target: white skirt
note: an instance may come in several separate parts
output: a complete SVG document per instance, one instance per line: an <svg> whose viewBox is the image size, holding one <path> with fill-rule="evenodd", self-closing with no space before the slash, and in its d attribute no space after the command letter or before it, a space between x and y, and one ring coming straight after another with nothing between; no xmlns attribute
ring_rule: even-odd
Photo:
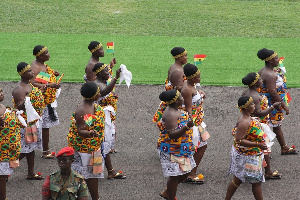
<svg viewBox="0 0 300 200"><path fill-rule="evenodd" d="M11 175L13 172L13 168L10 167L10 163L7 161L2 161L4 162L0 162L0 175Z"/></svg>
<svg viewBox="0 0 300 200"><path fill-rule="evenodd" d="M49 109L46 105L46 107L43 111L42 118L42 128L50 128L54 126L59 124L59 121L57 112L55 108L53 108L54 112L54 114L57 120L53 121L50 118L49 113Z"/></svg>
<svg viewBox="0 0 300 200"><path fill-rule="evenodd" d="M175 162L171 162L171 154L166 153L159 150L158 151L162 167L163 176L165 177L174 176L178 176L186 174L190 172L192 171L182 171L180 168L179 164ZM189 156L190 161L192 169L197 166L194 159L192 154L191 156Z"/></svg>

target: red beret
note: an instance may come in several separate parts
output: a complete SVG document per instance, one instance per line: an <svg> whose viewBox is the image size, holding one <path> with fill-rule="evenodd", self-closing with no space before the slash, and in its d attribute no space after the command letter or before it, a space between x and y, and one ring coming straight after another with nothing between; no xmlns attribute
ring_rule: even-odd
<svg viewBox="0 0 300 200"><path fill-rule="evenodd" d="M65 147L63 148L58 152L56 157L58 157L65 153L66 153L67 156L74 155L74 151L73 148L69 147Z"/></svg>

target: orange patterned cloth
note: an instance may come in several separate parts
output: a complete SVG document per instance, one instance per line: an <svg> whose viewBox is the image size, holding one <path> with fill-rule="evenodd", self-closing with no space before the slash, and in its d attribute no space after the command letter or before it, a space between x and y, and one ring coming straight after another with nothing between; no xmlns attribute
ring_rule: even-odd
<svg viewBox="0 0 300 200"><path fill-rule="evenodd" d="M17 117L16 112L10 108L8 106L5 113L1 116L3 118L4 122L4 128L1 130L0 135L0 148L1 146L0 153L0 162L5 161L13 161L18 160L20 154L21 144L20 128L21 124Z"/></svg>
<svg viewBox="0 0 300 200"><path fill-rule="evenodd" d="M68 143L70 147L74 148L75 151L83 153L90 153L95 151L99 149L104 139L105 118L105 114L101 106L95 104L95 113L94 115L88 114L90 115L89 119L85 120L86 126L87 124L87 131L94 130L100 135L96 137L83 137L78 134L78 132L75 118L75 114L74 112L71 118L71 123L68 136L67 135L68 141Z"/></svg>
<svg viewBox="0 0 300 200"><path fill-rule="evenodd" d="M264 143L265 142L264 137L264 132L259 121L253 118L251 119L251 123L243 139L245 139L252 142ZM245 147L238 144L236 140L234 140L234 146L237 151L244 155L258 155L263 152L262 151L260 148L256 147ZM232 131L232 135L235 137L237 128L236 125Z"/></svg>
<svg viewBox="0 0 300 200"><path fill-rule="evenodd" d="M191 129L185 132L181 137L177 139L173 139L169 138L169 135L166 130L164 122L161 119L157 124L158 127L160 131L160 136L158 140L157 147L160 150L166 153L173 154L173 155L181 157L181 156L188 157L194 153L195 147L192 142L193 129ZM182 115L181 116L178 120L178 125L177 129L180 129L184 127L187 123L189 119L188 113L183 111Z"/></svg>
<svg viewBox="0 0 300 200"><path fill-rule="evenodd" d="M53 88L47 87L46 91L43 93L45 104L46 102L46 105L50 104L54 102L56 98L56 93L57 89L55 88ZM56 77L54 74L54 70L50 68L47 64L45 64L47 68L47 73L50 74L50 78L49 83L55 83L57 82Z"/></svg>

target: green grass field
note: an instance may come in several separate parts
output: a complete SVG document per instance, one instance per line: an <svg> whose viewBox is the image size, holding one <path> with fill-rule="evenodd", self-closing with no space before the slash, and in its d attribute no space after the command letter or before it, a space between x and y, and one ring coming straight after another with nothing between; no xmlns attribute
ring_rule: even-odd
<svg viewBox="0 0 300 200"><path fill-rule="evenodd" d="M81 82L85 67L90 56L87 47L90 41L97 40L105 46L106 42L115 41L115 56L119 64L125 64L133 74L133 84L163 84L169 67L174 62L169 51L176 46L182 46L188 50L189 62L193 62L193 54L207 54L207 59L199 66L202 74L202 85L241 85L241 79L249 72L257 71L265 64L256 57L257 51L264 47L275 50L279 55L285 57L284 65L287 69L288 87L300 87L298 66L300 37L300 1L198 1L194 0L182 1L146 0L142 1L126 0L97 1L77 0L30 0L3 0L0 9L1 24L0 29L0 68L1 72L0 81L15 81L20 79L15 69L18 62L24 61L30 63L33 59L32 50L35 45L41 44L48 47L51 55L50 61L48 63L51 67L65 74L63 81L68 82ZM108 63L113 58L113 54L106 54L101 61Z"/></svg>

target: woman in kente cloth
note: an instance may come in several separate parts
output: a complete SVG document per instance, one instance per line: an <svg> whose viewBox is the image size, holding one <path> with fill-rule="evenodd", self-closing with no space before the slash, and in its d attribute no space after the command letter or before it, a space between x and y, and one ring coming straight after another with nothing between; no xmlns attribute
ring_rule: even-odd
<svg viewBox="0 0 300 200"><path fill-rule="evenodd" d="M185 79L184 71L182 66L187 63L188 58L187 56L187 52L184 48L180 47L174 47L171 51L171 53L174 59L175 59L175 63L171 65L168 71L168 76L165 82L165 89L167 90L176 89L180 91L183 85L183 83ZM166 107L166 105L162 102L161 102L153 118L153 122L158 122L162 116L163 112Z"/></svg>
<svg viewBox="0 0 300 200"><path fill-rule="evenodd" d="M181 92L182 96L184 100L184 105L182 106L185 111L187 111L193 120L195 126L193 129L194 133L193 134L193 142L196 147L196 151L194 154L194 158L196 163L196 167L192 170L185 182L188 183L203 184L204 182L202 174L197 175L197 169L207 147L208 133L205 128L206 126L203 121L204 115L204 111L202 106L203 104L203 99L206 97L204 92L200 90L198 92L194 86L201 81L200 74L200 70L194 65L189 63L184 66L184 71L186 78L186 80L183 85Z"/></svg>
<svg viewBox="0 0 300 200"><path fill-rule="evenodd" d="M156 123L160 131L160 135L158 140L157 147L162 167L163 175L164 177L168 177L167 184L167 188L159 195L165 199L172 200L176 199L177 186L181 182L185 181L187 177L191 171L196 165L193 156L194 150L195 148L192 142L192 133L193 121L189 117L188 113L184 111L177 109L183 104L183 98L178 90L173 89L173 90L164 91L159 95L160 100L165 102L167 106L160 121Z"/></svg>
<svg viewBox="0 0 300 200"><path fill-rule="evenodd" d="M113 168L110 157L109 152L115 152L115 134L116 130L115 123L117 108L117 100L118 98L114 91L115 84L120 76L121 68L116 71L116 76L112 79L110 71L111 71L107 65L103 63L96 63L92 71L96 74L97 78L95 82L98 86L100 88L100 92L101 96L99 100L95 102L102 107L106 115L105 119L105 134L104 141L101 146L102 152L104 156L105 161L105 165L108 172L108 179L123 179L127 177L121 172L123 171L116 172Z"/></svg>
<svg viewBox="0 0 300 200"><path fill-rule="evenodd" d="M269 135L273 133L269 127L269 114L275 109L281 108L280 107L281 102L275 102L272 106L268 107L268 99L265 95L261 96L257 91L262 85L262 81L259 74L254 72L251 73L250 73L241 80L243 84L248 86L248 87L242 94L242 96L249 96L253 98L253 101L255 105L255 110L251 115L251 116L260 118L260 122L264 124L262 127L265 133L265 141L267 142L271 142ZM270 179L279 179L283 176L276 170L272 171L271 166L270 159L271 147L267 148L269 149L263 151L264 153L264 158L266 163L265 170L265 177L267 180Z"/></svg>
<svg viewBox="0 0 300 200"><path fill-rule="evenodd" d="M21 143L20 160L26 157L28 166L28 172L27 179L34 180L39 180L43 179L40 173L34 173L34 167L35 149L42 149L42 133L40 125L41 121L41 117L45 106L44 98L43 97L42 92L45 91L45 87L39 88L33 86L30 82L34 75L31 66L24 62L20 62L17 67L17 71L21 77L21 79L15 88L12 93L14 108L24 112L20 115L26 120L21 124L23 125L20 131L21 137Z"/></svg>
<svg viewBox="0 0 300 200"><path fill-rule="evenodd" d="M237 123L232 132L232 134L234 137L234 142L231 151L231 162L228 174L232 174L235 176L230 183L229 183L225 200L230 200L242 182L251 183L252 185L252 191L254 196L256 200L262 200L263 198L261 186L261 183L265 181L264 176L262 169L262 164L264 156L263 151L268 148L265 142L264 137L264 132L262 129L260 121L250 116L255 110L255 105L252 97L246 96L241 96L238 101L238 107L241 111L242 115L238 119Z"/></svg>
<svg viewBox="0 0 300 200"><path fill-rule="evenodd" d="M81 93L83 100L79 104L71 118L71 123L68 136L68 142L69 146L75 150L74 157L74 161L72 165L72 169L83 176L85 179L91 196L93 200L99 200L98 185L98 178L104 178L103 172L103 168L104 162L103 157L101 153L101 145L104 139L105 121L105 114L101 106L94 103L95 101L99 100L100 96L100 89L95 82L88 82L83 84L81 88Z"/></svg>
<svg viewBox="0 0 300 200"><path fill-rule="evenodd" d="M281 126L282 122L284 118L283 115L285 110L287 116L289 113L289 108L286 103L282 100L286 94L286 80L284 76L282 80L282 75L279 76L277 72L273 69L279 65L279 61L277 53L272 50L269 50L264 48L258 51L257 55L261 60L265 61L265 66L258 72L263 82L263 84L260 90L260 94L268 97L268 104L270 108L275 102L281 102L281 108L273 110L270 114L270 126L273 127L273 130L281 147L281 154L283 155L294 154L298 154L294 146L289 147L286 143L283 132ZM277 82L278 79L281 79L282 81Z"/></svg>
<svg viewBox="0 0 300 200"><path fill-rule="evenodd" d="M90 59L85 69L85 73L84 78L85 82L90 81L94 81L96 80L96 76L92 70L95 64L100 62L99 58L102 57L104 57L104 52L103 45L100 43L96 41L91 41L88 47L89 50L92 54ZM110 63L109 68L112 69L116 63L117 62L115 58L113 58Z"/></svg>
<svg viewBox="0 0 300 200"><path fill-rule="evenodd" d="M19 158L21 146L21 142L20 129L21 124L17 116L19 111L13 110L12 108L4 106L3 104L0 104L0 187L0 199L6 199L6 183L8 176L12 175L14 168L19 166ZM4 101L4 93L0 87L0 102Z"/></svg>
<svg viewBox="0 0 300 200"><path fill-rule="evenodd" d="M37 58L31 64L34 75L33 79L31 81L34 86L39 88L47 86L46 90L43 94L46 107L43 112L42 119L42 131L43 149L42 158L55 158L55 152L50 153L49 146L49 132L50 128L54 126L59 124L58 116L55 108L51 104L56 100L56 96L57 92L60 87L60 83L57 83L56 77L59 76L59 72L55 71L48 66L48 65L44 63L50 59L50 55L47 47L40 45L36 45L33 50L33 55Z"/></svg>

